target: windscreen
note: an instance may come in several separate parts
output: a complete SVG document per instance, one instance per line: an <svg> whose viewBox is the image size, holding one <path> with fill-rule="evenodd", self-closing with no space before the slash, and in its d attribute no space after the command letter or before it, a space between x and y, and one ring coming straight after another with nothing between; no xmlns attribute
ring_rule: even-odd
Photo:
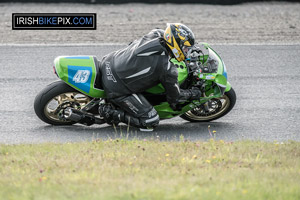
<svg viewBox="0 0 300 200"><path fill-rule="evenodd" d="M208 50L208 57L206 61L203 65L202 69L202 73L217 73L218 69L219 61L219 57L217 55L213 50L209 49Z"/></svg>

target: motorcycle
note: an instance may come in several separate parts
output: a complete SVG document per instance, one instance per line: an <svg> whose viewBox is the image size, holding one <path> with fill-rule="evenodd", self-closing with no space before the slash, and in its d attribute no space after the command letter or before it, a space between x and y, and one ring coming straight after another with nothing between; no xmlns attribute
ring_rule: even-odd
<svg viewBox="0 0 300 200"><path fill-rule="evenodd" d="M100 104L109 103L101 83L100 63L95 56L60 56L55 59L54 72L60 80L52 83L43 89L36 97L34 101L34 109L37 116L46 123L53 125L71 125L76 123L80 123L89 126L93 124L103 124L106 122L99 116L98 109ZM142 93L145 97L154 107L159 115L160 119L170 119L179 116L183 119L192 122L208 122L222 117L231 111L235 104L236 100L236 94L227 79L227 72L225 64L219 55L205 42L200 45L203 50L198 51L194 51L186 62L178 62L175 58L170 61L177 65L178 73L178 81L180 88L185 89L196 87L202 91L202 97L198 100L180 102L179 109L173 110L167 102L164 87L160 84L148 89Z"/></svg>

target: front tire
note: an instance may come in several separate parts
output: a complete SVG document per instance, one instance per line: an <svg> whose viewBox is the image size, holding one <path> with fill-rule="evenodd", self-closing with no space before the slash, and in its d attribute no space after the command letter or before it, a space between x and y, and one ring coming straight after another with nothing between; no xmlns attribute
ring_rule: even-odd
<svg viewBox="0 0 300 200"><path fill-rule="evenodd" d="M206 110L203 104L181 115L180 117L188 121L193 122L207 122L215 120L224 116L231 111L234 106L236 102L236 96L235 92L233 88L232 88L227 92L225 92L224 96L223 96L219 98L210 100L206 106Z"/></svg>
<svg viewBox="0 0 300 200"><path fill-rule="evenodd" d="M91 100L88 96L84 95L75 89L68 85L62 81L57 81L50 84L39 93L36 97L34 101L34 109L36 114L40 119L46 123L53 125L71 125L75 123L75 122L67 120L62 117L64 109L67 107L70 107L78 109L85 105Z"/></svg>

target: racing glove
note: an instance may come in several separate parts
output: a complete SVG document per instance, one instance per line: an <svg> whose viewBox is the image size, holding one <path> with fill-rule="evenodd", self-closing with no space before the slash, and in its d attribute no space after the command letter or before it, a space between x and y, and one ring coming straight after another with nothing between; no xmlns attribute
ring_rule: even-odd
<svg viewBox="0 0 300 200"><path fill-rule="evenodd" d="M180 97L178 98L176 103L171 103L170 106L174 111L180 111L182 109L182 105L177 103L181 103L184 102L188 100L192 101L193 100L199 100L201 98L202 94L202 93L198 88L194 87L192 89L182 90L180 92Z"/></svg>
<svg viewBox="0 0 300 200"><path fill-rule="evenodd" d="M189 89L190 95L189 101L190 100L199 100L201 98L202 94L202 93L198 88L194 87L191 89Z"/></svg>
<svg viewBox="0 0 300 200"><path fill-rule="evenodd" d="M182 90L180 92L180 96L178 100L176 101L180 103L181 102L185 102L187 100L199 100L202 95L201 91L197 88L195 87L190 88L192 89Z"/></svg>

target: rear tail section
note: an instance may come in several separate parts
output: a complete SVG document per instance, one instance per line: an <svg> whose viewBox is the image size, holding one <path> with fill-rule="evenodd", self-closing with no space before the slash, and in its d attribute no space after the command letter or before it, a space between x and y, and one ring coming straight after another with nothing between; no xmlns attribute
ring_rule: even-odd
<svg viewBox="0 0 300 200"><path fill-rule="evenodd" d="M95 85L99 85L99 80L101 80L101 71L98 62L97 58L94 56L59 56L54 60L55 67L55 71L58 77L72 87L81 92L91 97L97 98L101 98L105 97L105 93L103 89Z"/></svg>

